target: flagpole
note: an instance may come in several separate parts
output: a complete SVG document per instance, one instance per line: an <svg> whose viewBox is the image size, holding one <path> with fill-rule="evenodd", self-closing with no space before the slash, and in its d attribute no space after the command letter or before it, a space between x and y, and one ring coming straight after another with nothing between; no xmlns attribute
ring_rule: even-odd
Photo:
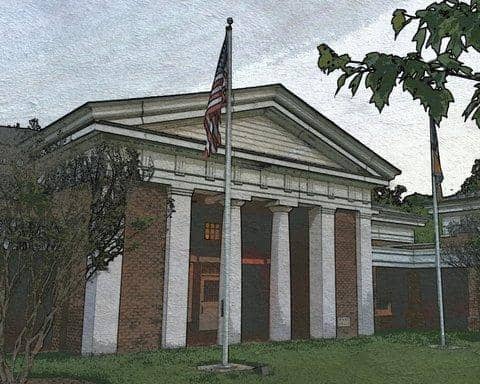
<svg viewBox="0 0 480 384"><path fill-rule="evenodd" d="M233 19L228 17L226 27L227 49L227 85L226 98L227 102L226 107L226 129L225 152L225 198L223 223L224 221L223 240L224 257L223 264L223 290L224 294L221 314L223 318L222 327L222 364L225 368L229 366L229 280L228 276L231 253L231 164L232 150L231 146L232 132L232 29Z"/></svg>
<svg viewBox="0 0 480 384"><path fill-rule="evenodd" d="M443 348L445 345L444 310L443 302L442 283L441 263L440 256L440 246L439 223L437 188L436 176L434 169L434 164L433 143L436 126L434 119L430 116L430 132L431 168L433 208L433 212L435 236L435 257L436 267L437 289L438 304L440 327L440 343Z"/></svg>

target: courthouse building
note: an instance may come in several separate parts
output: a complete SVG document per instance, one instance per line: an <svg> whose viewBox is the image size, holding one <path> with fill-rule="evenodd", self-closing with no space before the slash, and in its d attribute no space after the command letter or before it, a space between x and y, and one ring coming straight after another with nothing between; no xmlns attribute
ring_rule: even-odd
<svg viewBox="0 0 480 384"><path fill-rule="evenodd" d="M420 218L382 210L372 205L371 190L378 186L386 186L400 171L281 85L269 85L234 90L233 145L232 258L230 264L230 330L232 343L253 340L285 340L303 338L329 338L373 334L376 316L387 318L392 309L380 299L378 309L374 309L374 268L412 268L413 252L407 246L413 242L413 228L425 224ZM89 147L102 140L134 143L144 164L153 167L154 173L150 181L136 186L127 199L127 222L138 216L155 217L154 224L134 238L140 247L128 250L129 236L127 231L127 251L110 264L109 270L101 272L71 299L67 312L54 325L51 347L85 354L122 352L215 343L217 339L220 274L224 171L224 147L206 161L203 157L205 138L203 121L208 94L201 93L119 100L89 102L62 117L34 135L46 145L58 144L65 150L78 146ZM174 210L167 215L169 201L173 202Z"/></svg>

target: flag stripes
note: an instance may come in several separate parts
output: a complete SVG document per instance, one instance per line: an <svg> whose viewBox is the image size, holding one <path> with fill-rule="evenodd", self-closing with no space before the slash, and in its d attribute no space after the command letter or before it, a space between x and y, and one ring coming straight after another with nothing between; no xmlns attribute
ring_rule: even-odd
<svg viewBox="0 0 480 384"><path fill-rule="evenodd" d="M443 181L444 177L441 165L440 159L438 139L436 129L436 124L432 121L430 125L431 135L430 133L431 143L431 156L432 174L434 178L436 188L438 193L438 197L442 198L443 196L441 184Z"/></svg>
<svg viewBox="0 0 480 384"><path fill-rule="evenodd" d="M227 100L226 94L228 78L227 67L228 49L226 37L222 46L217 66L213 83L211 89L204 119L204 125L206 136L205 157L208 157L212 154L216 153L218 148L221 144L221 137L219 129L221 121L221 109L226 106Z"/></svg>

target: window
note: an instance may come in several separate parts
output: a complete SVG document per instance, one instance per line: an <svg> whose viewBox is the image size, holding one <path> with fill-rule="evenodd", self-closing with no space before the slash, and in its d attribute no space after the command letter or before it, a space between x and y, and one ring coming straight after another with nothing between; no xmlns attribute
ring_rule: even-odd
<svg viewBox="0 0 480 384"><path fill-rule="evenodd" d="M217 280L205 280L204 283L204 296L203 301L206 302L218 302L219 296L219 281Z"/></svg>
<svg viewBox="0 0 480 384"><path fill-rule="evenodd" d="M221 227L219 223L212 223L206 222L205 224L204 239L207 240L220 240L221 238Z"/></svg>

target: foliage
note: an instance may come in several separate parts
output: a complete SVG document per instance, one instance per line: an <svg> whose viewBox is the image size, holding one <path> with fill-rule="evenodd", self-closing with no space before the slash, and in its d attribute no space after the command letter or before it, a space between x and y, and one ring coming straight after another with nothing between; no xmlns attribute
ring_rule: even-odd
<svg viewBox="0 0 480 384"><path fill-rule="evenodd" d="M471 175L464 182L461 187L460 192L462 194L467 194L471 193L480 192L480 159L476 159L473 166L472 165Z"/></svg>
<svg viewBox="0 0 480 384"><path fill-rule="evenodd" d="M430 243L434 241L434 227L432 215L428 211L428 207L431 202L431 196L423 195L416 193L402 197L403 193L407 192L406 186L398 185L393 189L386 187L378 187L373 190L372 195L373 202L383 206L390 206L394 208L426 218L427 221L424 227L419 227L414 229L414 235L415 243Z"/></svg>
<svg viewBox="0 0 480 384"><path fill-rule="evenodd" d="M462 268L472 268L480 273L480 214L471 214L463 217L458 221L452 221L447 227L447 232L449 236L443 247L443 258L446 263L452 266Z"/></svg>
<svg viewBox="0 0 480 384"><path fill-rule="evenodd" d="M432 196L415 193L404 197L403 202L401 208L405 211L426 218L427 220L424 227L415 228L414 234L415 243L430 243L434 242L434 226L432 214L430 213L428 208L432 203Z"/></svg>
<svg viewBox="0 0 480 384"><path fill-rule="evenodd" d="M406 192L407 188L402 185L398 185L393 189L389 189L391 188L385 186L377 187L372 191L372 198L374 202L381 205L402 206L402 194Z"/></svg>
<svg viewBox="0 0 480 384"><path fill-rule="evenodd" d="M465 121L470 115L480 128L480 74L464 64L461 60L461 56L468 51L480 52L480 2L473 0L469 3L456 0L444 0L439 2L435 2L411 15L404 9L395 10L391 22L395 37L411 22L417 22L417 29L412 41L416 42L416 50L404 56L374 52L369 53L360 61L352 60L348 54L338 54L326 44L321 44L317 47L319 52L318 67L327 74L337 71L341 73L337 81L337 93L349 81L348 86L354 96L363 80L366 87L371 93L370 103L374 104L380 112L389 104L389 97L394 88L401 84L404 92L408 92L414 100L418 100L437 124L447 115L450 104L455 100L447 85L449 77L456 77L473 81L475 89L470 102L466 107L463 114ZM434 53L435 59L427 61L422 57L427 50Z"/></svg>
<svg viewBox="0 0 480 384"><path fill-rule="evenodd" d="M13 148L3 153L0 165L0 292L0 378L3 383L24 383L33 366L35 358L42 348L52 328L53 320L78 287L100 270L107 268L109 262L124 251L125 213L127 193L132 183L143 179L140 171L138 154L135 150L106 144L100 144L85 153L77 153L67 157L47 155L39 158L37 151ZM21 316L14 319L21 331L16 337L12 353L7 355L6 324L15 301L22 290L26 304L21 309Z"/></svg>

